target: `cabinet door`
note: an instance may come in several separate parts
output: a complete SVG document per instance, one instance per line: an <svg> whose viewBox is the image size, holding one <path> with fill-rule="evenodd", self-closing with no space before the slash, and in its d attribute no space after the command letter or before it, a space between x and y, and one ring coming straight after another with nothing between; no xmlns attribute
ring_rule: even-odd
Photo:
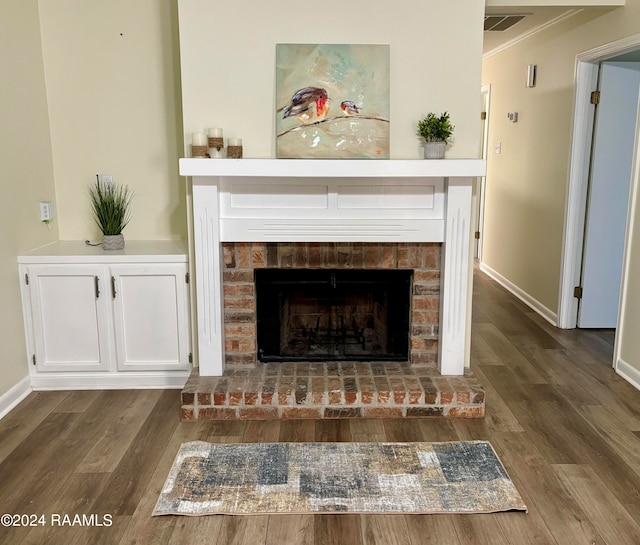
<svg viewBox="0 0 640 545"><path fill-rule="evenodd" d="M33 265L28 268L34 336L35 361L38 371L100 371L109 369L111 360L109 323L108 319L109 305L105 283L103 267L90 265Z"/></svg>
<svg viewBox="0 0 640 545"><path fill-rule="evenodd" d="M117 366L119 370L153 370L186 369L189 365L189 322L187 298L186 264L163 264L129 265L111 265L111 296L113 300Z"/></svg>

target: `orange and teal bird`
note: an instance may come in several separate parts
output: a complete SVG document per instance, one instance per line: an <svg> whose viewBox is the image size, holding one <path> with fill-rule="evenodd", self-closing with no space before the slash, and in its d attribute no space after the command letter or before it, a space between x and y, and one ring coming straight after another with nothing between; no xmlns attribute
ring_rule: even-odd
<svg viewBox="0 0 640 545"><path fill-rule="evenodd" d="M328 102L329 98L325 89L314 87L306 87L297 91L293 96L290 104L278 110L283 112L283 119L294 116L304 121L309 120L312 115L312 105L315 104L315 113L316 117L320 118L324 116L328 110L329 106Z"/></svg>

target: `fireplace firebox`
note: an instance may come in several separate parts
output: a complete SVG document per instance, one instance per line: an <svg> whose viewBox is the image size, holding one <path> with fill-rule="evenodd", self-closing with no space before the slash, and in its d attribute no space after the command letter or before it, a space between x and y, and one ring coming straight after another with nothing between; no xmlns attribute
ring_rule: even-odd
<svg viewBox="0 0 640 545"><path fill-rule="evenodd" d="M255 269L258 358L262 362L285 361L408 361L409 352L409 330L412 270L331 269Z"/></svg>

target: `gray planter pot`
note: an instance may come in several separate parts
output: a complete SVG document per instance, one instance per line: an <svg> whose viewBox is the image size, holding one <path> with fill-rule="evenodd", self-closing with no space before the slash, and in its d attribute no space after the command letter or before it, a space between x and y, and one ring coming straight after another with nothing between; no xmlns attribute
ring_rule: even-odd
<svg viewBox="0 0 640 545"><path fill-rule="evenodd" d="M125 241L123 235L119 234L120 235L103 235L103 239L102 244L103 250L111 251L124 249Z"/></svg>
<svg viewBox="0 0 640 545"><path fill-rule="evenodd" d="M426 142L424 149L424 155L425 159L443 159L445 155L445 148L446 144L442 141L443 142Z"/></svg>

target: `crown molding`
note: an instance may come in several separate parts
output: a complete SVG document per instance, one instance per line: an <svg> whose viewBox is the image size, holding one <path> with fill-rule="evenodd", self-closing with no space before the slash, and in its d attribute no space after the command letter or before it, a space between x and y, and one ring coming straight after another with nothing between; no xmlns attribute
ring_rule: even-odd
<svg viewBox="0 0 640 545"><path fill-rule="evenodd" d="M482 59L485 60L527 39L536 34L549 28L574 16L583 11L583 9L570 9L554 18L523 33L482 55Z"/></svg>

